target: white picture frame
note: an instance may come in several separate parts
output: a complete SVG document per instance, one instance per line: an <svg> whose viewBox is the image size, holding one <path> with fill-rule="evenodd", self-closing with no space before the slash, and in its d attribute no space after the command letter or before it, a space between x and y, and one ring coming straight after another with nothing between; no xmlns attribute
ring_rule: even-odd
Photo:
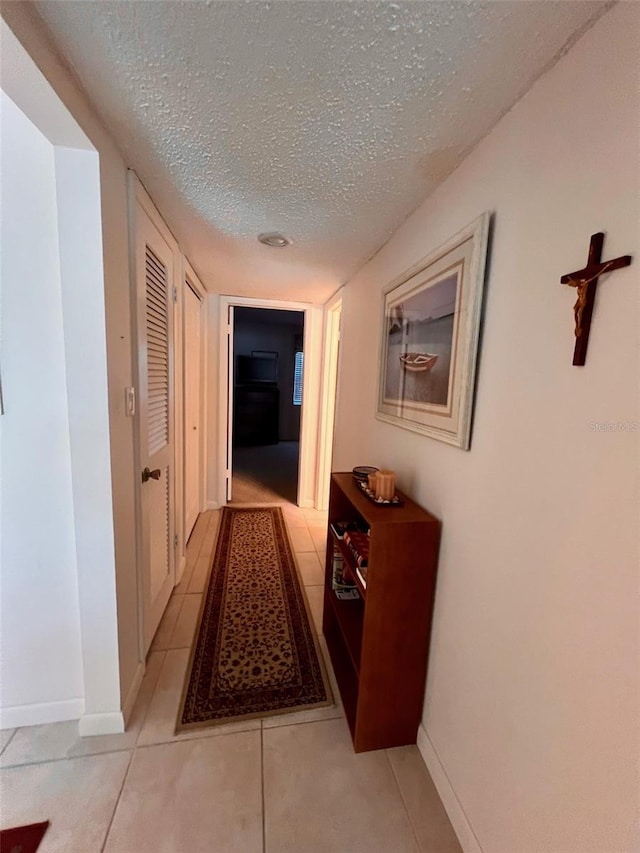
<svg viewBox="0 0 640 853"><path fill-rule="evenodd" d="M485 212L444 244L388 284L383 291L378 393L376 418L467 450L470 446L472 415L490 219L490 212Z"/></svg>

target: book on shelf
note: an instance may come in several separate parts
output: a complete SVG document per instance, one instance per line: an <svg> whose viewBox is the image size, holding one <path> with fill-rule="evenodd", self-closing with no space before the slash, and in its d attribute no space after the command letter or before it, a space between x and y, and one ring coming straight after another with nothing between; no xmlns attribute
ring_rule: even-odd
<svg viewBox="0 0 640 853"><path fill-rule="evenodd" d="M332 568L332 588L334 591L343 590L350 590L355 588L355 582L345 576L344 563L344 559L338 550L334 548Z"/></svg>
<svg viewBox="0 0 640 853"><path fill-rule="evenodd" d="M337 539L344 540L345 533L350 530L354 530L359 528L359 523L355 521L335 521L330 523L330 526Z"/></svg>
<svg viewBox="0 0 640 853"><path fill-rule="evenodd" d="M361 530L345 531L344 541L348 546L354 556L357 566L361 567L366 566L368 562L370 537L368 533Z"/></svg>
<svg viewBox="0 0 640 853"><path fill-rule="evenodd" d="M365 590L367 586L367 579L368 569L366 566L356 567L356 573L360 580Z"/></svg>
<svg viewBox="0 0 640 853"><path fill-rule="evenodd" d="M360 596L356 587L348 589L336 589L335 592L336 597L341 600L356 600L360 598Z"/></svg>

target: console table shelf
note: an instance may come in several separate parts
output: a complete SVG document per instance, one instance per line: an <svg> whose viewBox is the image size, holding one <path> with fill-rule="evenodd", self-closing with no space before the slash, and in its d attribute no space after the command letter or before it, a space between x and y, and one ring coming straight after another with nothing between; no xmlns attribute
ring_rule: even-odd
<svg viewBox="0 0 640 853"><path fill-rule="evenodd" d="M334 473L331 478L325 575L323 628L356 752L392 747L415 743L423 704L440 535L440 521L402 494L403 506L377 506L365 497L349 473ZM361 596L360 600L339 600L331 588L334 547L342 554L348 572L355 577L355 562L348 548L333 533L330 523L357 521L370 529L367 589L356 579Z"/></svg>

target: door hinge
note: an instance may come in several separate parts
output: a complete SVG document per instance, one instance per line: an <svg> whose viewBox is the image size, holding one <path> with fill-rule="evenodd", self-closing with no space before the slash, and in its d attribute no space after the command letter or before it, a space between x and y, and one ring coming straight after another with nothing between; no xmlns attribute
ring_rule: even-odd
<svg viewBox="0 0 640 853"><path fill-rule="evenodd" d="M174 534L174 547L177 547L178 545L178 535L176 534Z"/></svg>
<svg viewBox="0 0 640 853"><path fill-rule="evenodd" d="M177 287L175 286L173 286L172 291L172 301L175 303L177 303Z"/></svg>

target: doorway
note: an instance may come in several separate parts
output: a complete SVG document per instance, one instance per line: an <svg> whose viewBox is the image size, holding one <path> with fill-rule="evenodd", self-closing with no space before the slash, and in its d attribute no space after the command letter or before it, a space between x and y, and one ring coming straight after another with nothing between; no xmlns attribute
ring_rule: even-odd
<svg viewBox="0 0 640 853"><path fill-rule="evenodd" d="M304 311L238 306L234 311L232 360L233 372L232 466L231 497L232 503L297 503L300 456L300 434L304 365Z"/></svg>

